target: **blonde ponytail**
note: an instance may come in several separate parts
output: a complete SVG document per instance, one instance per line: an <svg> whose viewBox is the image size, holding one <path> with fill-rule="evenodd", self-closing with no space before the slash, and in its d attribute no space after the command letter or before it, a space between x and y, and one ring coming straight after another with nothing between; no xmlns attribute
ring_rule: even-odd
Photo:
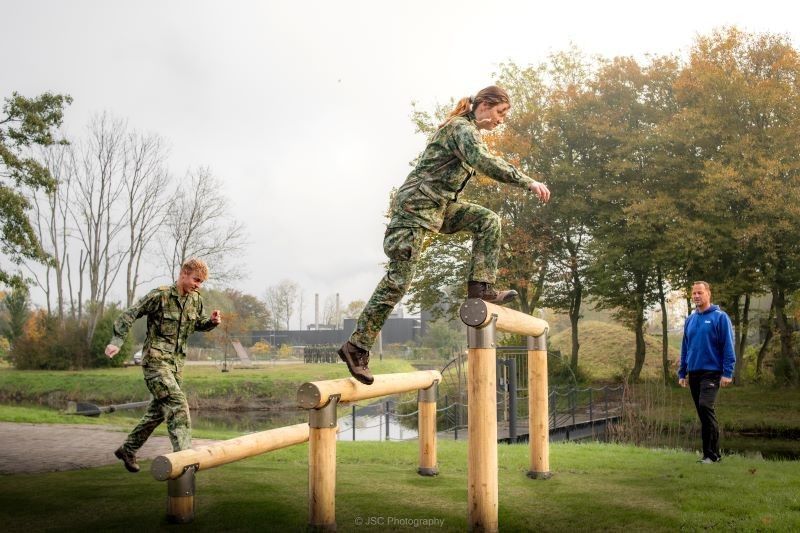
<svg viewBox="0 0 800 533"><path fill-rule="evenodd" d="M449 123L453 118L467 115L475 110L481 102L485 102L492 107L504 103L510 104L510 99L507 92L503 89L497 86L489 86L478 92L475 97L463 97L457 102L455 107L448 115L445 121L438 127L440 128Z"/></svg>

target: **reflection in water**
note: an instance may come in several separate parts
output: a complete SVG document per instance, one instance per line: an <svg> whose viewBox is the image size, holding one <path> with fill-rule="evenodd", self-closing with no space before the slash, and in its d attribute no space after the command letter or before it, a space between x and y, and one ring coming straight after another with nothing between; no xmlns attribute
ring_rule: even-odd
<svg viewBox="0 0 800 533"><path fill-rule="evenodd" d="M244 434L297 424L308 421L308 411L299 410L269 411L264 410L244 411L191 410L193 428L208 430L226 430ZM418 437L416 426L412 418L393 413L388 417L388 435L387 430L387 419L380 404L358 409L353 432L353 422L352 413L338 418L337 440L354 441L414 440ZM736 434L727 431L721 438L723 453L750 456L760 456L768 460L800 460L800 440ZM696 431L691 431L687 434L652 437L639 444L644 446L656 448L679 448L689 451L698 450L701 435ZM102 416L119 416L138 417L144 413L144 408L117 413L110 413ZM604 440L602 432L595 436L595 440Z"/></svg>
<svg viewBox="0 0 800 533"><path fill-rule="evenodd" d="M387 425L387 417L383 415L360 415L356 417L355 431L353 427L353 421L351 416L339 417L338 424L337 439L344 441L372 441L395 440L412 440L417 438L418 434L417 430L402 426L393 416L389 416Z"/></svg>
<svg viewBox="0 0 800 533"><path fill-rule="evenodd" d="M793 461L800 460L800 439L771 438L758 435L747 435L730 432L724 432L720 438L720 445L723 455L733 454L745 456L758 457L768 460L788 460ZM639 445L655 448L676 448L701 453L701 437L698 430L669 437L657 436L647 439Z"/></svg>
<svg viewBox="0 0 800 533"><path fill-rule="evenodd" d="M245 434L293 425L308 421L307 411L299 410L273 411L264 410L246 411L199 410L191 410L192 425L194 428L208 430L228 430Z"/></svg>

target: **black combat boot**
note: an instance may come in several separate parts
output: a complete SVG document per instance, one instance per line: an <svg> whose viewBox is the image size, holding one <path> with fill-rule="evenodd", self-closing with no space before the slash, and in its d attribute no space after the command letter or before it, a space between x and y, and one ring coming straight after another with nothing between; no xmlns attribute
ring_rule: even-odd
<svg viewBox="0 0 800 533"><path fill-rule="evenodd" d="M351 375L358 381L367 385L371 385L375 380L368 366L369 358L369 352L360 348L348 341L338 350L338 355L346 364Z"/></svg>
<svg viewBox="0 0 800 533"><path fill-rule="evenodd" d="M479 298L492 304L502 305L511 301L518 295L517 291L513 290L498 291L490 284L486 282L470 281L468 283L468 298Z"/></svg>
<svg viewBox="0 0 800 533"><path fill-rule="evenodd" d="M117 458L123 461L125 467L128 471L132 473L136 473L140 471L140 468L136 461L135 454L129 452L122 446L113 453Z"/></svg>

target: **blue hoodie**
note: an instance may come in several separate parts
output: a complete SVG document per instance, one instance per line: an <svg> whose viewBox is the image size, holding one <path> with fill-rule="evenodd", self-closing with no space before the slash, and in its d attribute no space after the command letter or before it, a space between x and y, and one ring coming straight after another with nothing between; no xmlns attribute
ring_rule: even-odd
<svg viewBox="0 0 800 533"><path fill-rule="evenodd" d="M687 372L704 371L712 371L721 372L723 377L732 378L736 359L733 341L733 330L731 322L727 314L716 305L712 305L702 313L696 310L686 319L681 350L680 366L678 372L679 379L686 378Z"/></svg>

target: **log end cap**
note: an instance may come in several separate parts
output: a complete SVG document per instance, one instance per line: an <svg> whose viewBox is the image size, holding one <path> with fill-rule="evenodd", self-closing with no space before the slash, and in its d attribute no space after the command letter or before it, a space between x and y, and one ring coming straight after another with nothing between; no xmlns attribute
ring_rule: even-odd
<svg viewBox="0 0 800 533"><path fill-rule="evenodd" d="M163 455L155 458L151 465L151 473L154 478L159 481L164 481L169 480L172 469L171 462Z"/></svg>
<svg viewBox="0 0 800 533"><path fill-rule="evenodd" d="M460 309L460 317L465 324L472 327L477 327L483 325L487 319L488 311L486 303L479 298L470 298L463 303Z"/></svg>
<svg viewBox="0 0 800 533"><path fill-rule="evenodd" d="M307 382L300 386L297 392L297 402L300 408L311 409L315 408L320 404L321 398L321 394L318 388L313 383Z"/></svg>

